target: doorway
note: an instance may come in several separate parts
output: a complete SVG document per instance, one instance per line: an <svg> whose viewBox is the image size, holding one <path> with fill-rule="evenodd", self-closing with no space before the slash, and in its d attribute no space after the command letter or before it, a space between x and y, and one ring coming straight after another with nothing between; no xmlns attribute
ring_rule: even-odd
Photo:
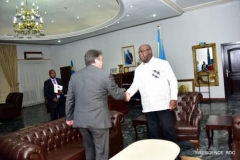
<svg viewBox="0 0 240 160"><path fill-rule="evenodd" d="M223 71L224 85L225 93L225 97L227 101L239 101L240 99L240 42L236 43L221 44L222 50Z"/></svg>

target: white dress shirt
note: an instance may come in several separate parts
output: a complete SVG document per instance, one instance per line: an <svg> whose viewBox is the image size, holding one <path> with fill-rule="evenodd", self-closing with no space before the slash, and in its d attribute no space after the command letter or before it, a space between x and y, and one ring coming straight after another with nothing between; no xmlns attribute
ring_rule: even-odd
<svg viewBox="0 0 240 160"><path fill-rule="evenodd" d="M54 78L50 78L53 84L54 86L54 84L58 85L56 78L52 79ZM58 100L60 97L60 95L58 93L57 96ZM55 80L55 84L54 82Z"/></svg>
<svg viewBox="0 0 240 160"><path fill-rule="evenodd" d="M159 111L169 109L169 106L170 100L177 100L178 88L178 83L173 71L171 67L167 61L152 57L148 63L141 63L135 70L133 83L127 91L130 95L131 96L133 96L139 89L139 91L141 95L141 101L143 109L142 113L143 112Z"/></svg>

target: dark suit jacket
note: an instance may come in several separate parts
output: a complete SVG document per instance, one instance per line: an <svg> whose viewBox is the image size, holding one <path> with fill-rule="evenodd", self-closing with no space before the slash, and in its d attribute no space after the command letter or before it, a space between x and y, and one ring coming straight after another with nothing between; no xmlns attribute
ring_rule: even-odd
<svg viewBox="0 0 240 160"><path fill-rule="evenodd" d="M108 106L108 95L110 94L114 99L121 100L125 100L126 98L125 93L119 88L114 79L112 75L108 72L98 68L92 65L90 65L79 71L74 73L71 77L68 88L68 92L66 102L66 120L74 120L73 127L92 128L97 129L106 128L110 128L112 124L111 123Z"/></svg>
<svg viewBox="0 0 240 160"><path fill-rule="evenodd" d="M51 79L46 80L44 83L44 96L48 99L48 103L50 108L56 108L58 104L62 104L64 105L65 100L64 102L65 97L64 99L64 94L66 94L66 88L63 83L61 79L57 78L56 79L56 80L58 84L59 85L63 86L63 94L61 94L58 102L54 102L53 99L56 98L57 98L56 92L55 94L54 91L54 87L52 82Z"/></svg>

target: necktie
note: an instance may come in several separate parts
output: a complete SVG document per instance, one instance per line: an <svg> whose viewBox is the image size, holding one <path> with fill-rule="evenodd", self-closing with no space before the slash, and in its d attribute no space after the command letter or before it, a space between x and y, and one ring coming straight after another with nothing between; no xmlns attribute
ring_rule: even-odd
<svg viewBox="0 0 240 160"><path fill-rule="evenodd" d="M56 84L55 78L54 80L53 78L53 83Z"/></svg>

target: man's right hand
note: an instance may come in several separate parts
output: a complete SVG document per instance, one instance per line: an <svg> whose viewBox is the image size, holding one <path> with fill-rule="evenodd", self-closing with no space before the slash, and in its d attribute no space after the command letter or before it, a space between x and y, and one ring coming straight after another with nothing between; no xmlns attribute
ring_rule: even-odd
<svg viewBox="0 0 240 160"><path fill-rule="evenodd" d="M56 98L54 98L53 101L56 102L59 100Z"/></svg>
<svg viewBox="0 0 240 160"><path fill-rule="evenodd" d="M131 97L129 93L127 92L125 92L126 98L125 102L126 101L129 102Z"/></svg>

